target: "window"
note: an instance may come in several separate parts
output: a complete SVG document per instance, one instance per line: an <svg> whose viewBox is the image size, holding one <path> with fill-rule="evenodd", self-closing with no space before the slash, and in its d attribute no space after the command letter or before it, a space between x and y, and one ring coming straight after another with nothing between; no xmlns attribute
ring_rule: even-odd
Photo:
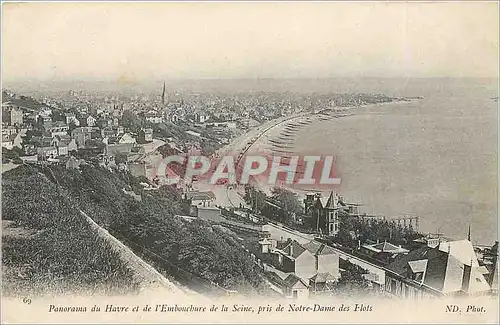
<svg viewBox="0 0 500 325"><path fill-rule="evenodd" d="M334 230L334 224L329 224L329 228L330 232L333 232Z"/></svg>
<svg viewBox="0 0 500 325"><path fill-rule="evenodd" d="M297 290L293 290L293 298L297 298L298 296L298 291Z"/></svg>
<svg viewBox="0 0 500 325"><path fill-rule="evenodd" d="M392 294L396 294L397 288L396 289L397 284L396 280L391 279L391 292Z"/></svg>
<svg viewBox="0 0 500 325"><path fill-rule="evenodd" d="M412 278L416 281L422 281L423 277L423 272L416 272L418 273L414 273L414 278Z"/></svg>
<svg viewBox="0 0 500 325"><path fill-rule="evenodd" d="M334 221L334 212L329 212L329 221Z"/></svg>

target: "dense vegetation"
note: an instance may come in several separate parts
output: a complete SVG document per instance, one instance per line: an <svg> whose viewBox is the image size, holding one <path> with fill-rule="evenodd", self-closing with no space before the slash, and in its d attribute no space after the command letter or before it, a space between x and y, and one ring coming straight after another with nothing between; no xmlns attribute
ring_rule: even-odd
<svg viewBox="0 0 500 325"><path fill-rule="evenodd" d="M118 238L123 240L141 255L152 260L156 266L180 281L188 281L187 273L193 278L202 279L216 287L247 292L253 292L265 290L260 270L250 257L233 238L208 224L199 220L189 222L175 215L183 215L186 209L181 197L181 193L174 188L166 186L154 191L143 190L139 182L147 180L136 178L125 172L112 171L102 168L82 166L80 171L53 166L47 173L49 176L53 174L63 188L67 190L75 205L79 207ZM131 191L140 196L139 200L123 191Z"/></svg>
<svg viewBox="0 0 500 325"><path fill-rule="evenodd" d="M363 218L345 217L340 219L340 228L339 232L335 238L336 242L346 247L355 248L358 246L358 241L365 243L371 241L386 241L396 245L405 245L409 243L413 240L422 236L410 226L404 227L392 221L384 220L375 220L372 218Z"/></svg>
<svg viewBox="0 0 500 325"><path fill-rule="evenodd" d="M2 249L3 277L3 289L6 294L21 294L42 292L73 292L82 290L93 293L121 293L133 291L138 287L134 281L132 271L127 268L108 244L93 231L80 213L65 196L59 193L56 185L49 181L46 176L37 172L26 166L22 166L3 174L2 186L2 220L22 232L12 232L4 228Z"/></svg>
<svg viewBox="0 0 500 325"><path fill-rule="evenodd" d="M340 266L342 270L340 279L335 284L333 288L333 294L338 296L349 297L349 296L354 297L365 296L373 293L371 290L371 282L363 277L369 272L360 267L348 261L341 260Z"/></svg>
<svg viewBox="0 0 500 325"><path fill-rule="evenodd" d="M280 222L289 225L294 225L296 218L294 217L301 215L303 212L302 206L298 199L297 195L293 192L284 188L273 188L272 191L271 196L268 196L263 192L250 185L245 185L245 194L244 198L245 202L251 206L254 211L272 220Z"/></svg>
<svg viewBox="0 0 500 325"><path fill-rule="evenodd" d="M351 217L341 211L340 214L340 229L338 234L334 237L335 242L342 245L353 249L357 248L359 242L364 243L372 241L387 241L396 245L405 245L422 236L410 226L405 227L393 221L385 220L377 220L373 218ZM245 188L245 194L244 198L247 204L251 206L254 211L268 218L293 227L301 231L309 232L314 228L315 220L307 216L304 217L304 224L297 224L295 216L302 216L302 206L297 197L294 193L286 189L278 188L273 189L271 196L268 196L263 192L248 184Z"/></svg>

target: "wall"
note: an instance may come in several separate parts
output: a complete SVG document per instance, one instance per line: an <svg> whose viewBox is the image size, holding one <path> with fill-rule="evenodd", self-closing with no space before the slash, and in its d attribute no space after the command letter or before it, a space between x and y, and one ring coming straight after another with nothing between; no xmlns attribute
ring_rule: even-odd
<svg viewBox="0 0 500 325"><path fill-rule="evenodd" d="M295 261L287 256L285 255L281 255L280 253L279 258L280 259L281 257L281 264L279 270L286 273L295 273Z"/></svg>
<svg viewBox="0 0 500 325"><path fill-rule="evenodd" d="M216 208L211 208L197 207L197 217L200 219L215 222L220 222L222 221L220 209Z"/></svg>
<svg viewBox="0 0 500 325"><path fill-rule="evenodd" d="M315 275L316 274L315 265L315 258L310 252L306 250L299 256L295 259L295 274L299 277L306 280L306 282L309 282L309 278Z"/></svg>
<svg viewBox="0 0 500 325"><path fill-rule="evenodd" d="M447 263L443 289L442 290L443 293L448 293L461 290L462 288L463 275L464 269L464 265L450 254L448 257L448 263Z"/></svg>
<svg viewBox="0 0 500 325"><path fill-rule="evenodd" d="M293 291L296 290L297 292L297 298L298 300L307 299L309 296L309 291L307 288L303 288L302 287L298 288L292 288L289 298L293 298Z"/></svg>
<svg viewBox="0 0 500 325"><path fill-rule="evenodd" d="M402 280L401 277L388 273L385 284L383 288L385 292L397 297L416 300L434 298L440 295L437 291L429 289L425 289L425 287L417 287L408 282Z"/></svg>
<svg viewBox="0 0 500 325"><path fill-rule="evenodd" d="M339 258L340 258L338 254L329 254L327 255L321 255L317 256L318 260L318 268L317 272L320 273L325 273L327 272L334 276L340 277L339 262Z"/></svg>

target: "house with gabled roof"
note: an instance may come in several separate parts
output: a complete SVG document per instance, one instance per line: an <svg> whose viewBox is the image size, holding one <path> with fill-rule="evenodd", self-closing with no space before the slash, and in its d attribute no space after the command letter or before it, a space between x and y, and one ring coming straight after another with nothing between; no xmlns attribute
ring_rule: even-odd
<svg viewBox="0 0 500 325"><path fill-rule="evenodd" d="M216 198L215 194L211 191L189 191L184 194L185 200L186 200L190 201L191 205L200 206L198 205L205 206L210 206Z"/></svg>
<svg viewBox="0 0 500 325"><path fill-rule="evenodd" d="M490 293L490 287L484 275L488 271L479 264L471 242L467 240L460 240L441 243L435 247L423 246L406 254L400 255L391 263L387 266L385 291L399 297L414 298L423 298L437 296L485 295Z"/></svg>
<svg viewBox="0 0 500 325"><path fill-rule="evenodd" d="M69 113L65 113L66 124L68 125L73 124L78 127L79 125L80 127L80 122L74 113L70 112Z"/></svg>
<svg viewBox="0 0 500 325"><path fill-rule="evenodd" d="M307 282L303 279L293 274L289 274L285 279L284 292L285 297L295 299L303 299L308 298L309 294L309 286Z"/></svg>
<svg viewBox="0 0 500 325"><path fill-rule="evenodd" d="M299 277L307 280L316 273L316 269L315 265L316 263L314 255L296 240L288 240L287 242L279 243L277 247L273 252L278 255L278 264L280 270L286 273L293 273Z"/></svg>
<svg viewBox="0 0 500 325"><path fill-rule="evenodd" d="M338 278L340 277L339 256L338 252L331 247L327 245L313 240L313 241L302 246L312 253L315 258L315 269L316 273L330 273L333 277Z"/></svg>
<svg viewBox="0 0 500 325"><path fill-rule="evenodd" d="M134 136L133 136L129 133L123 133L125 134L121 134L118 138L118 143L121 144L135 144L136 142L136 140Z"/></svg>
<svg viewBox="0 0 500 325"><path fill-rule="evenodd" d="M346 209L346 205L342 202L337 194L332 191L328 198L317 195L308 195L304 201L306 213L310 215L313 219L313 224L316 231L317 232L323 235L334 236L339 232L340 222L340 218L339 211Z"/></svg>
<svg viewBox="0 0 500 325"><path fill-rule="evenodd" d="M406 254L410 251L404 248L399 245L397 246L386 241L382 242L375 242L377 243L365 244L361 246L361 253L362 253L372 258L374 258L383 263L389 263L400 254Z"/></svg>
<svg viewBox="0 0 500 325"><path fill-rule="evenodd" d="M334 276L328 272L324 272L326 273L318 273L309 279L309 284L310 290L312 293L316 293L332 291L339 278L335 276Z"/></svg>
<svg viewBox="0 0 500 325"><path fill-rule="evenodd" d="M315 258L315 274L309 278L309 284L313 292L325 291L330 290L332 285L340 278L340 269L339 265L340 257L337 251L336 251L331 247L322 243L313 240L310 242L302 246L312 253Z"/></svg>

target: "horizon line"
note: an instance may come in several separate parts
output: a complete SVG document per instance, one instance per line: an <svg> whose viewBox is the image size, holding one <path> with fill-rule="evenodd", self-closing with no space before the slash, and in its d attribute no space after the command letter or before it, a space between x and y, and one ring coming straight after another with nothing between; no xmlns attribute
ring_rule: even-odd
<svg viewBox="0 0 500 325"><path fill-rule="evenodd" d="M129 80L121 81L120 78L111 77L107 78L98 78L92 79L87 77L63 78L65 79L57 78L52 79L46 78L26 78L4 79L1 80L2 84L8 83L27 82L33 81L40 82L114 82L126 85L148 82L178 81L209 80L282 80L314 80L337 79L500 79L500 76L323 76L321 77L184 77L186 78L180 77L174 78L170 77L162 78L136 78Z"/></svg>

